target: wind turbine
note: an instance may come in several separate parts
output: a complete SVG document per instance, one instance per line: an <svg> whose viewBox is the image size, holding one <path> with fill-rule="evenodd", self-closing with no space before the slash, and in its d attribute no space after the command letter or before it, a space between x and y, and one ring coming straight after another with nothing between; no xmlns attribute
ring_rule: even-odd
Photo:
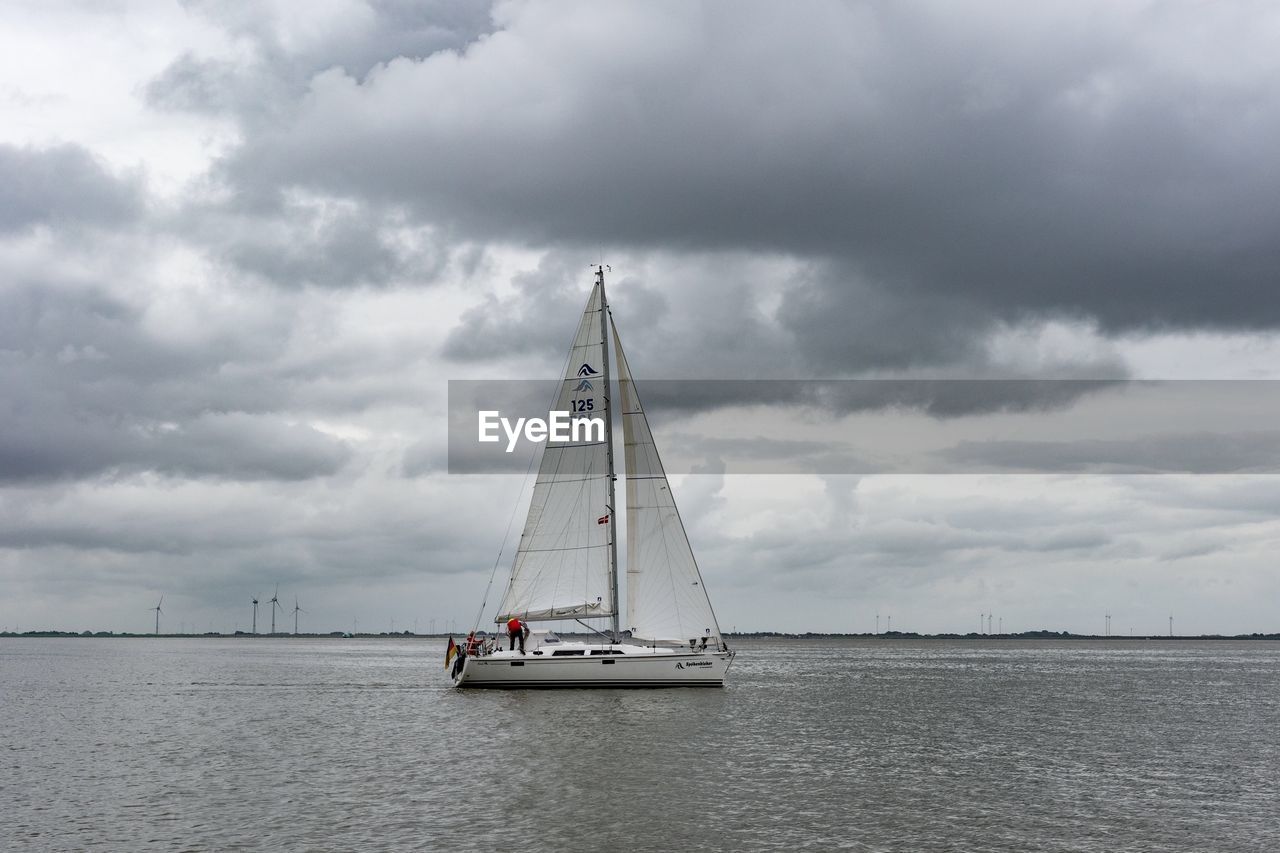
<svg viewBox="0 0 1280 853"><path fill-rule="evenodd" d="M258 598L255 595L252 599L253 612L253 616L251 633L256 634L256 621L259 602Z"/></svg>
<svg viewBox="0 0 1280 853"><path fill-rule="evenodd" d="M156 615L155 628L155 634L158 635L159 631L159 617L162 612L161 607L163 600L163 595L162 595L156 607L150 609L155 611Z"/></svg>
<svg viewBox="0 0 1280 853"><path fill-rule="evenodd" d="M278 584L277 584L272 598L268 603L272 605L271 615L272 619L271 624L271 634L276 634L275 621L276 609L283 610L278 601Z"/></svg>
<svg viewBox="0 0 1280 853"><path fill-rule="evenodd" d="M298 635L298 613L307 611L301 609L296 598L295 599L295 607L293 611L295 622L294 631L294 635Z"/></svg>

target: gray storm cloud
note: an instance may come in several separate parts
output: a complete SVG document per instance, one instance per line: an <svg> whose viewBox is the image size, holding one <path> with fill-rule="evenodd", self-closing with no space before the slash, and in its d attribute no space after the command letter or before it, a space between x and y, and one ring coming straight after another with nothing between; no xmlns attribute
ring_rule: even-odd
<svg viewBox="0 0 1280 853"><path fill-rule="evenodd" d="M404 207L470 235L538 244L614 244L795 253L831 264L824 279L795 283L781 309L783 323L830 338L822 322L866 308L902 322L983 331L982 319L1044 313L1094 317L1108 330L1172 325L1265 327L1280 319L1268 280L1276 265L1277 179L1263 165L1280 117L1274 94L1280 69L1265 48L1265 29L1227 7L1082 3L1037 12L1000 3L978 15L942 4L819 3L785 10L771 4L667 4L498 7L499 30L458 51L389 60L360 77L335 67L316 75L288 121L245 142L221 166L228 181L247 192L294 187Z"/></svg>

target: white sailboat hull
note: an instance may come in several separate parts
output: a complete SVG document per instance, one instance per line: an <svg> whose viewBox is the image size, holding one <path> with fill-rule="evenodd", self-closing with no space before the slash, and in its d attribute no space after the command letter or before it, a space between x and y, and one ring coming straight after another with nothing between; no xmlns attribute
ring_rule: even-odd
<svg viewBox="0 0 1280 853"><path fill-rule="evenodd" d="M626 651L605 655L558 656L504 651L481 657L467 657L453 679L454 686L482 688L553 688L723 687L734 653L730 651L688 651L626 647Z"/></svg>

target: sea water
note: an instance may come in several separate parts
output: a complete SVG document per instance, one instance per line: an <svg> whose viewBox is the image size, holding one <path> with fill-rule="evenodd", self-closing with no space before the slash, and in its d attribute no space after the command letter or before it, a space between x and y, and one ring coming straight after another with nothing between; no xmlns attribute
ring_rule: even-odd
<svg viewBox="0 0 1280 853"><path fill-rule="evenodd" d="M640 690L456 691L445 680L441 639L18 639L0 641L0 850L241 850L641 851L748 850L1231 851L1280 850L1280 643L1232 641L743 640L726 689Z"/></svg>

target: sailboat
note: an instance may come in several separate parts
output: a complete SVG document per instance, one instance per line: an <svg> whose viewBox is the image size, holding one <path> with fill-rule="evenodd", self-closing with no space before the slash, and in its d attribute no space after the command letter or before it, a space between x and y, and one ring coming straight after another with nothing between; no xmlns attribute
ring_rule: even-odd
<svg viewBox="0 0 1280 853"><path fill-rule="evenodd" d="M570 441L548 441L544 447L523 531L505 590L493 621L503 627L515 618L535 626L523 648L515 648L500 628L495 641L450 645L445 664L456 687L626 687L723 686L735 654L724 641L660 459L607 303L603 265L596 267L595 281L573 341L554 410L604 418L603 436L584 429ZM609 337L615 354L624 444L627 540L625 624L620 609L612 400ZM586 632L577 638L559 636L548 624ZM592 627L587 618L608 627Z"/></svg>

